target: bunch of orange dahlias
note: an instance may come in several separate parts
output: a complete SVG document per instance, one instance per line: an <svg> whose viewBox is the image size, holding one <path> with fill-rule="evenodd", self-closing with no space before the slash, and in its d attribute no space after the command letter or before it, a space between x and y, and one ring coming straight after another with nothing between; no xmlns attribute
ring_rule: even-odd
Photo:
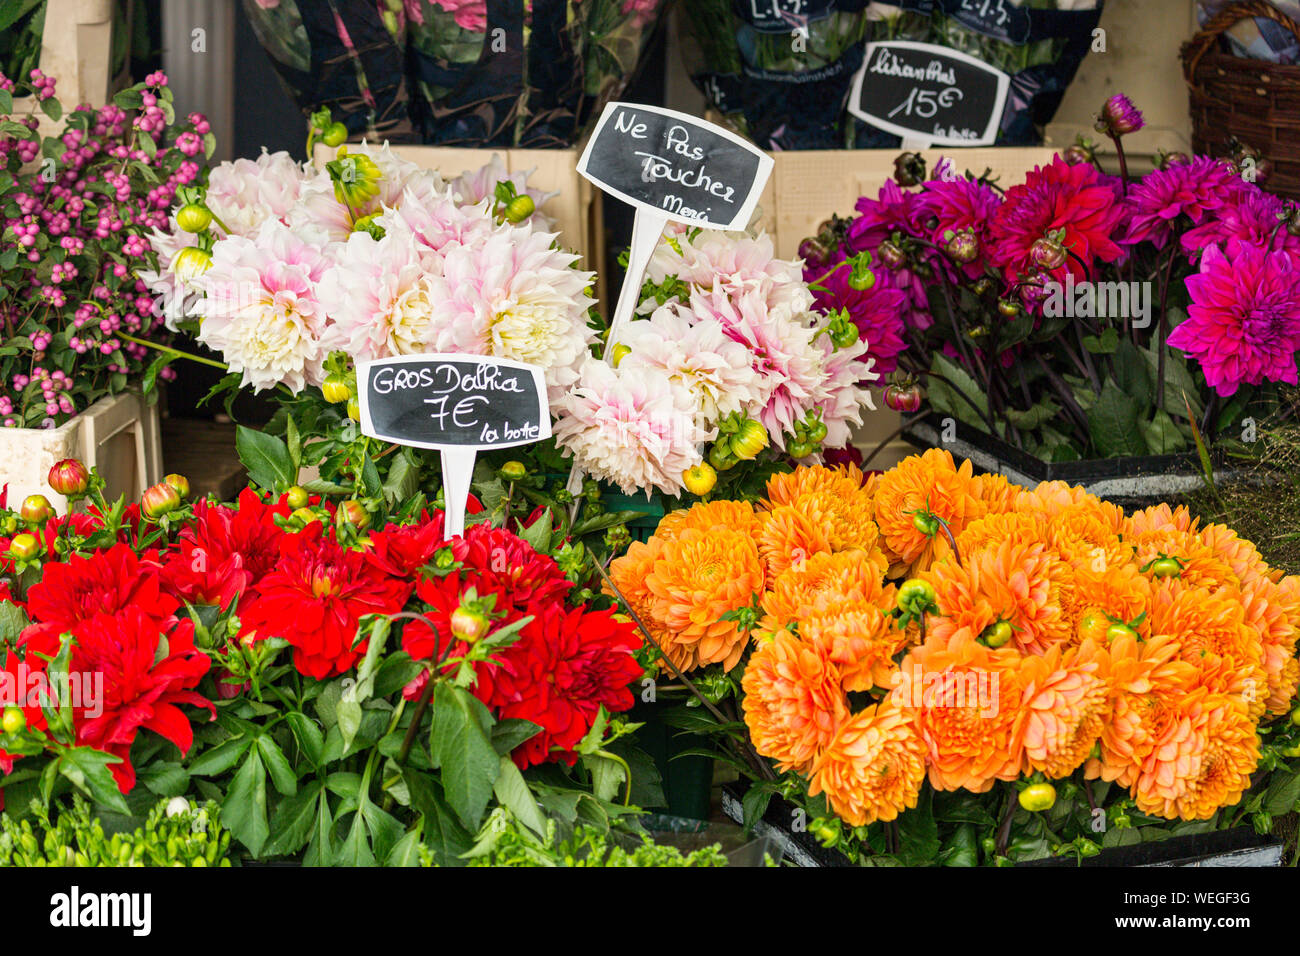
<svg viewBox="0 0 1300 956"><path fill-rule="evenodd" d="M612 580L678 671L718 664L730 671L750 649L742 678L744 715L754 747L782 770L798 773L852 827L890 819L916 804L925 779L936 789L986 792L998 782L1039 775L1053 780L1080 773L1128 788L1140 812L1165 818L1203 819L1239 801L1259 760L1258 723L1289 711L1300 677L1300 578L1269 567L1252 544L1222 525L1202 527L1183 509L1162 505L1131 513L1059 481L1024 490L995 475L975 475L943 450L932 450L868 478L855 468L804 467L769 480L766 501L713 501L667 515L649 542L636 544L610 567Z"/></svg>

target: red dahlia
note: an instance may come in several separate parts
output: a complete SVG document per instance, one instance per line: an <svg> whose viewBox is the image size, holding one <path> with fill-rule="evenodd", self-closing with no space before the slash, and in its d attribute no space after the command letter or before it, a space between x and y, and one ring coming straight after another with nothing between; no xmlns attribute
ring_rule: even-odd
<svg viewBox="0 0 1300 956"><path fill-rule="evenodd" d="M489 588L504 591L505 602L518 608L541 602L563 600L573 587L551 557L538 553L526 542L511 532L484 524L471 526L464 537L451 542L455 558L490 583ZM504 610L506 606L499 601L496 610Z"/></svg>
<svg viewBox="0 0 1300 956"><path fill-rule="evenodd" d="M543 730L511 753L521 768L553 760L573 764L577 757L574 749L591 728L601 704L610 712L627 711L635 701L628 685L643 673L632 653L642 645L633 625L613 620L613 611L569 610L552 606L537 606L528 610L535 618L523 628L518 640L495 655L501 664L481 663L474 694L496 713L498 719L519 718L538 724Z"/></svg>
<svg viewBox="0 0 1300 956"><path fill-rule="evenodd" d="M247 487L240 495L237 508L198 502L194 506L195 520L179 534L175 550L165 559L162 575L164 585L169 592L191 604L227 607L238 594L246 593L274 568L279 557L278 542L286 535L274 522L275 516L289 514L287 505L269 505Z"/></svg>
<svg viewBox="0 0 1300 956"><path fill-rule="evenodd" d="M285 534L279 541L277 564L256 585L256 590L241 612L243 635L257 640L280 636L294 647L294 664L302 674L319 679L339 674L350 668L366 649L365 641L353 648L360 619L368 614L392 614L400 611L411 591L410 584L386 574L367 560L362 552L345 550L332 541L321 539L321 524L314 523L298 534Z"/></svg>
<svg viewBox="0 0 1300 956"><path fill-rule="evenodd" d="M136 609L153 621L157 629L166 630L174 624L178 601L161 591L156 565L140 560L128 545L119 544L85 558L74 553L65 563L49 563L43 569L42 578L27 591L27 611L34 623L23 631L20 643L34 642L33 647L45 653L49 647L58 648L60 635L96 614L114 614L129 607Z"/></svg>
<svg viewBox="0 0 1300 956"><path fill-rule="evenodd" d="M1095 259L1111 263L1122 256L1124 250L1114 239L1124 215L1124 207L1112 181L1089 164L1071 165L1057 155L1052 163L1029 173L1024 184L1010 188L992 223L990 259L1003 270L1008 281L1015 281L1032 271L1031 250L1037 240L1060 230L1065 231L1061 244L1072 253L1052 274L1057 281L1063 281L1067 271L1087 279Z"/></svg>
<svg viewBox="0 0 1300 956"><path fill-rule="evenodd" d="M115 614L100 613L80 623L74 632L75 641L69 664L69 673L102 675L102 697L97 696L98 686L89 692L83 685L80 701L74 700L73 716L77 742L123 758L121 763L109 765L122 793L131 791L136 773L130 762L130 748L140 728L152 730L175 744L183 754L189 750L193 737L190 721L177 705L188 704L206 708L215 716L213 704L193 690L210 667L210 659L193 645L193 623L186 618L164 635L156 620L137 607L129 607Z"/></svg>
<svg viewBox="0 0 1300 956"><path fill-rule="evenodd" d="M420 524L398 525L390 523L383 530L372 532L369 537L372 543L368 550L369 559L383 571L398 577L412 577L418 569L432 560L434 554L443 543L444 513L436 510L431 516L427 511L422 515Z"/></svg>

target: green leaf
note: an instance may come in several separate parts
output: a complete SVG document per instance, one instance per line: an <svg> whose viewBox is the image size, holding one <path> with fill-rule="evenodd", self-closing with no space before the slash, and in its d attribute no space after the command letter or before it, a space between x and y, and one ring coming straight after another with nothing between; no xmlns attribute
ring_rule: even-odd
<svg viewBox="0 0 1300 956"><path fill-rule="evenodd" d="M13 101L12 94L6 90L0 90L0 114L9 114L13 112ZM3 29L7 24L0 22L0 29ZM3 21L3 13L0 13L0 21Z"/></svg>
<svg viewBox="0 0 1300 956"><path fill-rule="evenodd" d="M1147 446L1138 427L1138 405L1132 397L1124 393L1114 380L1107 380L1093 407L1087 413L1090 437L1100 457L1139 456L1147 454Z"/></svg>
<svg viewBox="0 0 1300 956"><path fill-rule="evenodd" d="M494 792L499 803L510 811L521 822L539 836L545 836L546 829L545 820L520 771L509 756L504 755L500 757L498 776L494 784Z"/></svg>
<svg viewBox="0 0 1300 956"><path fill-rule="evenodd" d="M405 651L396 651L385 658L375 676L373 692L375 697L384 698L403 688L418 676L424 667L421 662L412 660Z"/></svg>
<svg viewBox="0 0 1300 956"><path fill-rule="evenodd" d="M374 866L376 861L371 848L363 815L358 811L354 816L348 835L338 852L336 863L341 866L356 867L365 867Z"/></svg>
<svg viewBox="0 0 1300 956"><path fill-rule="evenodd" d="M462 826L448 805L438 781L408 767L403 773L410 795L412 808L421 813L423 821L423 840L433 854L436 862L441 866L453 866L464 865L460 855L471 849L474 842L472 834Z"/></svg>
<svg viewBox="0 0 1300 956"><path fill-rule="evenodd" d="M97 802L125 815L131 814L129 808L109 768L110 764L120 763L122 758L88 747L74 747L62 754L57 761L60 773L77 787Z"/></svg>
<svg viewBox="0 0 1300 956"><path fill-rule="evenodd" d="M541 555L549 552L552 535L552 513L549 506L534 520L532 524L522 530L519 536Z"/></svg>
<svg viewBox="0 0 1300 956"><path fill-rule="evenodd" d="M1181 416L1185 414L1184 394L1186 394L1194 418L1198 421L1205 411L1200 391L1181 352L1166 348L1165 363L1164 401L1162 406L1172 414ZM1143 349L1141 354L1146 363L1152 383L1153 393L1158 387L1158 353L1150 349Z"/></svg>
<svg viewBox="0 0 1300 956"><path fill-rule="evenodd" d="M301 712L295 711L286 715L286 720L297 744L303 755L314 767L320 767L324 746L324 740L322 732L317 723Z"/></svg>
<svg viewBox="0 0 1300 956"><path fill-rule="evenodd" d="M951 415L959 421L982 430L986 428L984 417L988 411L987 398L984 391L966 371L941 353L937 351L933 356L931 370L948 381L932 377L926 377L926 391L931 407L943 414Z"/></svg>
<svg viewBox="0 0 1300 956"><path fill-rule="evenodd" d="M1141 423L1142 434L1150 453L1154 455L1172 454L1187 448L1187 441L1167 412L1162 409L1156 411L1152 419Z"/></svg>
<svg viewBox="0 0 1300 956"><path fill-rule="evenodd" d="M317 811L311 834L311 841L303 861L305 866L334 866L335 856L333 834L334 821L326 794L321 791L317 806Z"/></svg>
<svg viewBox="0 0 1300 956"><path fill-rule="evenodd" d="M1263 809L1274 816L1280 816L1291 812L1300 800L1300 775L1283 772L1276 772L1271 779L1264 796Z"/></svg>
<svg viewBox="0 0 1300 956"><path fill-rule="evenodd" d="M138 774L139 781L151 792L161 797L172 797L185 795L189 783L189 773L177 762L154 762L142 768Z"/></svg>
<svg viewBox="0 0 1300 956"><path fill-rule="evenodd" d="M500 768L499 756L493 748L488 733L491 719L483 705L463 689L447 683L440 683L434 694L430 754L435 765L441 767L445 798L469 831L477 830Z"/></svg>
<svg viewBox="0 0 1300 956"><path fill-rule="evenodd" d="M1140 408L1145 409L1154 404L1154 389L1152 383L1152 376L1148 371L1140 350L1127 339L1123 339L1115 351L1113 361L1116 381L1122 391L1131 396L1138 402Z"/></svg>
<svg viewBox="0 0 1300 956"><path fill-rule="evenodd" d="M1059 407L1051 397L1047 397L1024 411L1010 407L1004 409L1005 417L1020 430L1025 431L1035 430L1053 419L1059 413Z"/></svg>
<svg viewBox="0 0 1300 956"><path fill-rule="evenodd" d="M371 457L367 455L364 459L362 466L361 478L367 495L374 497L381 495L383 489L377 467Z"/></svg>
<svg viewBox="0 0 1300 956"><path fill-rule="evenodd" d="M253 738L241 736L224 742L216 747L204 752L189 765L189 773L193 776L215 776L224 772L234 765L253 743Z"/></svg>
<svg viewBox="0 0 1300 956"><path fill-rule="evenodd" d="M916 807L900 815L898 819L900 840L899 857L907 865L929 865L938 854L940 847L938 828L932 812L932 803L933 791L927 789L923 793Z"/></svg>
<svg viewBox="0 0 1300 956"><path fill-rule="evenodd" d="M279 438L245 426L238 426L236 434L236 448L240 459L247 470L251 480L265 489L281 492L296 483L297 471L293 465L286 443Z"/></svg>
<svg viewBox="0 0 1300 956"><path fill-rule="evenodd" d="M418 867L420 863L419 847L420 843L420 834L416 831L410 831L395 844L383 863L384 867Z"/></svg>
<svg viewBox="0 0 1300 956"><path fill-rule="evenodd" d="M606 802L613 802L618 795L620 786L627 776L622 764L617 761L598 754L582 755L581 761L591 774L593 792L597 799Z"/></svg>
<svg viewBox="0 0 1300 956"><path fill-rule="evenodd" d="M752 830L754 826L765 814L775 791L769 786L757 783L749 788L742 797L743 825L747 832Z"/></svg>
<svg viewBox="0 0 1300 956"><path fill-rule="evenodd" d="M1107 327L1100 336L1085 336L1082 341L1085 349L1093 354L1114 354L1119 344L1119 336L1117 330L1113 327Z"/></svg>
<svg viewBox="0 0 1300 956"><path fill-rule="evenodd" d="M419 482L420 468L410 448L402 448L395 456L386 480L383 484L383 494L391 506L404 501L419 490Z"/></svg>
<svg viewBox="0 0 1300 956"><path fill-rule="evenodd" d="M397 819L367 799L362 803L360 811L371 837L371 844L374 855L379 861L385 859L404 834L404 827Z"/></svg>
<svg viewBox="0 0 1300 956"><path fill-rule="evenodd" d="M139 90L128 88L117 93L113 98L114 104L125 110L132 110L140 108L143 104L142 94Z"/></svg>
<svg viewBox="0 0 1300 956"><path fill-rule="evenodd" d="M14 646L22 630L27 627L30 622L25 612L10 600L0 601L0 646Z"/></svg>
<svg viewBox="0 0 1300 956"><path fill-rule="evenodd" d="M978 858L976 834L975 827L968 823L962 823L956 830L939 855L938 861L941 865L959 867L974 867L978 865Z"/></svg>
<svg viewBox="0 0 1300 956"><path fill-rule="evenodd" d="M504 756L511 752L518 746L534 736L542 730L540 726L530 721L517 718L507 718L500 721L493 726L491 732L491 740L494 750L500 755Z"/></svg>
<svg viewBox="0 0 1300 956"><path fill-rule="evenodd" d="M40 107L47 117L54 122L58 122L62 117L62 108L60 102L55 98L51 97L41 101ZM149 137L140 137L143 139Z"/></svg>
<svg viewBox="0 0 1300 956"><path fill-rule="evenodd" d="M257 750L252 750L234 777L222 803L221 820L235 838L244 844L254 858L258 857L270 833L267 817L266 774Z"/></svg>
<svg viewBox="0 0 1300 956"><path fill-rule="evenodd" d="M284 795L293 795L297 790L297 777L280 747L267 733L257 738L257 746L266 768L277 791Z"/></svg>
<svg viewBox="0 0 1300 956"><path fill-rule="evenodd" d="M318 817L317 801L321 798L322 785L319 780L310 780L296 793L280 801L271 820L270 829L273 836L265 848L265 855L270 857L290 855L298 852L308 841Z"/></svg>

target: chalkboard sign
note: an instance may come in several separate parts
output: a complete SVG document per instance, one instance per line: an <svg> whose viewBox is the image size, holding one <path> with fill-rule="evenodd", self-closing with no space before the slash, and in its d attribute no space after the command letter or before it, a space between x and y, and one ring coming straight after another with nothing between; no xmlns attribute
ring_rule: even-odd
<svg viewBox="0 0 1300 956"><path fill-rule="evenodd" d="M963 25L992 38L1017 45L1023 45L1028 39L1031 32L1030 12L1010 0L940 0L944 12Z"/></svg>
<svg viewBox="0 0 1300 956"><path fill-rule="evenodd" d="M425 448L489 449L515 446L547 439L551 433L547 395L542 368L492 357L457 354L416 354L360 363L358 367L358 391L363 434L391 442Z"/></svg>
<svg viewBox="0 0 1300 956"><path fill-rule="evenodd" d="M737 16L758 31L766 33L792 33L806 27L811 21L820 20L830 15L834 6L833 0L734 0L734 8Z"/></svg>
<svg viewBox="0 0 1300 956"><path fill-rule="evenodd" d="M991 145L996 138L1009 82L1008 75L970 56L945 47L906 41L888 41L866 44L863 65L856 76L848 105L850 112L871 125L913 141L946 146Z"/></svg>
<svg viewBox="0 0 1300 956"><path fill-rule="evenodd" d="M726 229L744 229L749 222L773 163L761 150L730 132L689 115L656 107L617 102L606 105L578 165L578 171L601 189L662 219Z"/></svg>

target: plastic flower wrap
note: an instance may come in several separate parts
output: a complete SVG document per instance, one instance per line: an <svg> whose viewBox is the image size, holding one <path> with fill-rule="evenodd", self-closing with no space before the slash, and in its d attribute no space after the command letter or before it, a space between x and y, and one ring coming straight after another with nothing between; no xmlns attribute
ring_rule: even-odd
<svg viewBox="0 0 1300 956"><path fill-rule="evenodd" d="M690 468L727 471L744 462L773 461L779 455L815 461L822 451L848 446L853 426L862 424L863 409L874 409L868 386L877 376L865 342L852 333L845 343L843 320L815 311L813 294L802 279L798 262L777 259L768 236L669 226L648 267L637 318L622 336L611 366L592 358L584 367L573 392L560 400L556 439L584 470L631 493L641 490L680 494Z"/></svg>
<svg viewBox="0 0 1300 956"><path fill-rule="evenodd" d="M892 177L875 196L862 196L851 219L833 218L801 246L807 280L821 310L841 310L865 336L877 370L894 377L885 401L897 411L917 411L921 401L902 397L924 384L930 408L1046 461L1188 452L1201 435L1222 441L1279 408L1278 384L1296 384L1300 330L1300 209L1267 192L1268 160L1243 145L1230 160L1169 154L1140 179L1126 176L1122 139L1143 123L1140 113L1122 93L1103 103L1096 126L1117 144L1121 176L1102 171L1093 144L1082 140L1015 183L997 183L941 159L929 177L918 153L900 154Z"/></svg>
<svg viewBox="0 0 1300 956"><path fill-rule="evenodd" d="M631 78L666 4L661 0L491 0L392 0L347 4L306 3L299 0L244 0L243 6L263 47L304 114L332 108L352 134L392 140L481 147L565 148L579 141L609 99L615 98Z"/></svg>
<svg viewBox="0 0 1300 956"><path fill-rule="evenodd" d="M354 361L421 352L459 352L508 358L543 366L554 399L575 381L593 335L587 326L591 273L573 268L578 257L556 247L544 214L514 216L505 209L514 196L534 207L547 196L527 187L527 173L509 178L499 160L450 182L394 155L388 145L347 148L317 172L281 153L221 165L213 171L206 192L184 196L187 205L174 211L170 230L157 230L154 242L172 252L167 268L142 274L157 294L170 328L192 317L195 337L221 355L243 385L259 391L285 385L293 394L323 383L332 354L343 353ZM197 206L203 228L191 239L181 227Z"/></svg>
<svg viewBox="0 0 1300 956"><path fill-rule="evenodd" d="M713 501L667 515L650 541L636 544L610 567L613 585L675 667L708 687L721 687L719 670L741 686L744 719L755 749L824 800L850 829L890 820L915 808L926 793L961 790L976 794L1052 781L1063 793L1097 785L1097 793L1150 819L1205 820L1240 801L1266 749L1287 748L1294 733L1286 723L1264 727L1291 710L1300 677L1295 645L1300 634L1300 577L1269 566L1253 545L1222 525L1201 525L1183 509L1162 505L1130 513L1059 481L1024 490L995 475L975 476L944 451L932 450L869 478L854 468L802 467L770 479L762 502Z"/></svg>

